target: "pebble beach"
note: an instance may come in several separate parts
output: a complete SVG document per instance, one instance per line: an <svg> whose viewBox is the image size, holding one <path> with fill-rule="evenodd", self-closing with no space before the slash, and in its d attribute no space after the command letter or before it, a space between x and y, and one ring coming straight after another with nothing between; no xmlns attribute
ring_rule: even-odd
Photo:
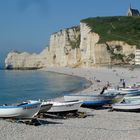
<svg viewBox="0 0 140 140"><path fill-rule="evenodd" d="M0 120L0 139L3 140L45 140L43 139L52 140L140 140L140 113L120 112L114 112L116 111L111 112L110 109L97 109L99 110L84 108L81 107L79 111L85 112L88 114L86 118L79 118L57 119L49 119L51 118L46 119L42 125L38 126L34 126L23 124L13 122L9 122L5 120ZM89 68L56 68L46 68L41 70L46 71L57 72L59 73L83 77L90 81L91 83L90 87L87 88L85 84L84 90L81 90L74 94L93 94L101 91L104 85L109 82L112 87L119 85L120 79L125 79L126 83L126 87L140 81L139 68L132 69L128 68L116 68L118 67L110 68L105 67ZM63 100L63 97L54 99L57 100Z"/></svg>

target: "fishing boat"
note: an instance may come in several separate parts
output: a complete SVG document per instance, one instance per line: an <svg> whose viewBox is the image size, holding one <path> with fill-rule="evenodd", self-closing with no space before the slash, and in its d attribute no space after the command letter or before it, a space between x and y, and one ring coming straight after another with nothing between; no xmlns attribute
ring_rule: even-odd
<svg viewBox="0 0 140 140"><path fill-rule="evenodd" d="M140 103L140 95L138 96L124 96L124 101L128 103L129 101L129 103L132 102Z"/></svg>
<svg viewBox="0 0 140 140"><path fill-rule="evenodd" d="M136 82L135 85L137 88L140 88L140 82Z"/></svg>
<svg viewBox="0 0 140 140"><path fill-rule="evenodd" d="M41 102L36 102L32 103L28 102L23 102L23 103L15 105L4 105L0 106L0 117L3 118L23 118L21 119L26 118L33 118L39 111L41 106Z"/></svg>
<svg viewBox="0 0 140 140"><path fill-rule="evenodd" d="M135 88L136 89L130 88L122 88L118 89L112 88L110 88L104 91L104 93L107 93L118 94L131 96L140 95L140 90Z"/></svg>
<svg viewBox="0 0 140 140"><path fill-rule="evenodd" d="M46 102L42 100L39 100L40 103L41 101L41 106L39 112L37 113L43 113L48 111L53 105L52 103ZM28 100L28 102L33 103L39 102L36 100Z"/></svg>
<svg viewBox="0 0 140 140"><path fill-rule="evenodd" d="M122 102L117 104L113 104L112 106L113 110L124 111L135 112L139 112L140 110L140 96L124 96L124 98Z"/></svg>
<svg viewBox="0 0 140 140"><path fill-rule="evenodd" d="M53 105L54 104L42 101L41 103L41 107L39 113L48 112L46 111L50 110Z"/></svg>
<svg viewBox="0 0 140 140"><path fill-rule="evenodd" d="M82 102L82 106L101 106L109 104L111 104L117 101L118 98L119 100L120 96L118 95L111 94L105 95L103 94L99 95L101 94L91 95L85 95L85 94L83 95L79 94L81 95L75 94L68 94L70 95L65 95L64 98L65 101L77 100L81 100ZM121 101L123 97L121 95Z"/></svg>
<svg viewBox="0 0 140 140"><path fill-rule="evenodd" d="M79 110L77 109L79 109L81 105L81 101L71 101L67 102L63 101L65 102L51 101L43 101L42 104L52 104L52 107L46 112L53 113L60 113L75 112Z"/></svg>
<svg viewBox="0 0 140 140"><path fill-rule="evenodd" d="M138 91L138 89L136 88L130 87L126 87L128 88L121 88L119 89L120 91L125 93L129 92Z"/></svg>
<svg viewBox="0 0 140 140"><path fill-rule="evenodd" d="M132 112L140 112L140 103L134 102L124 102L122 103L114 104L112 105L112 109L118 111Z"/></svg>

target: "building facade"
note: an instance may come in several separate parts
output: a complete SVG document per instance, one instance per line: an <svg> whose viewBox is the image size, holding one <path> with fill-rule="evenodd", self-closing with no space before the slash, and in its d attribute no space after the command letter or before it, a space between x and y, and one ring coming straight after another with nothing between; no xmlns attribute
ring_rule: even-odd
<svg viewBox="0 0 140 140"><path fill-rule="evenodd" d="M135 65L140 65L140 49L136 49L135 54Z"/></svg>
<svg viewBox="0 0 140 140"><path fill-rule="evenodd" d="M130 4L127 14L127 16L140 16L140 14L139 10L135 9L133 9L131 8L131 4Z"/></svg>

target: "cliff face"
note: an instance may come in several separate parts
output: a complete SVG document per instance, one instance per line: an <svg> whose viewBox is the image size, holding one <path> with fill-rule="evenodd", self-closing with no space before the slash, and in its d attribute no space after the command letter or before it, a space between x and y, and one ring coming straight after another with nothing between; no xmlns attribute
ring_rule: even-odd
<svg viewBox="0 0 140 140"><path fill-rule="evenodd" d="M29 69L40 68L49 66L62 67L91 67L97 64L107 64L112 63L112 64L116 63L127 62L129 63L133 58L130 59L130 55L132 57L135 51L136 46L133 46L126 43L122 41L112 41L100 44L98 44L100 37L97 33L91 32L91 29L84 23L80 23L80 27L74 27L67 29L65 29L51 35L50 40L49 47L44 49L40 54L30 54L25 52L23 53L14 52L10 52L5 60L5 64L6 68L19 69Z"/></svg>
<svg viewBox="0 0 140 140"><path fill-rule="evenodd" d="M17 52L11 52L11 54L10 52L5 60L5 67L8 69L33 69L40 68L44 67L44 60L46 56L44 56L41 54L30 54L26 52L21 53Z"/></svg>
<svg viewBox="0 0 140 140"><path fill-rule="evenodd" d="M50 40L49 47L44 49L40 54L30 54L25 52L21 53L15 52L10 52L5 60L5 67L9 69L32 69L36 68L36 69L48 66L67 66L72 67L78 63L81 56L80 55L80 51L79 47L80 41L80 28L78 27L73 27L71 28L62 30L58 32L51 35Z"/></svg>
<svg viewBox="0 0 140 140"><path fill-rule="evenodd" d="M51 35L50 40L49 48L48 49L47 56L49 56L48 60L46 64L48 66L72 66L76 64L79 60L79 51L78 46L79 48L78 42L80 42L80 28L78 27L72 27L74 28L65 29Z"/></svg>

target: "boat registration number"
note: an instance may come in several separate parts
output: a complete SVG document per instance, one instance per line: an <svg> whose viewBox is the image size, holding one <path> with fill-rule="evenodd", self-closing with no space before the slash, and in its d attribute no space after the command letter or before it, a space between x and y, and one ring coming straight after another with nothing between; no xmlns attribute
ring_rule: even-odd
<svg viewBox="0 0 140 140"><path fill-rule="evenodd" d="M24 109L30 109L37 108L37 105L33 105L35 106L28 106L22 108Z"/></svg>

